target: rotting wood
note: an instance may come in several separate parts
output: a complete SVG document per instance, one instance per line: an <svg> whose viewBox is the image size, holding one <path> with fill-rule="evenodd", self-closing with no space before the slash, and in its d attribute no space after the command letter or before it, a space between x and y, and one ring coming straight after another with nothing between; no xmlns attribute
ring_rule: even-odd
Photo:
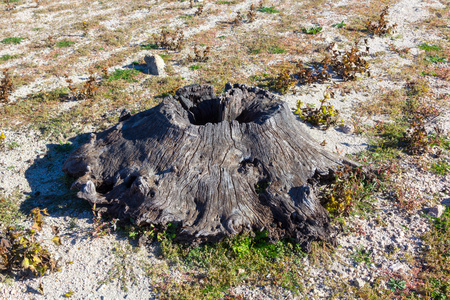
<svg viewBox="0 0 450 300"><path fill-rule="evenodd" d="M306 134L285 102L265 90L240 84L227 84L223 95L216 96L211 85L191 85L177 90L175 96L168 96L158 106L132 116L121 117L118 124L100 133L91 135L90 141L73 152L64 164L62 171L78 179L72 186L79 190L77 196L87 200L99 210L125 221L132 220L137 225L151 224L164 227L169 223L179 224L176 240L195 244L205 241L216 241L226 236L249 230L267 230L269 239L274 241L287 237L294 238L306 251L310 251L310 244L312 240L334 241L334 234L327 211L321 206L314 192L313 181L320 177L331 177L335 169L344 164L352 164L346 159L325 151Z"/></svg>

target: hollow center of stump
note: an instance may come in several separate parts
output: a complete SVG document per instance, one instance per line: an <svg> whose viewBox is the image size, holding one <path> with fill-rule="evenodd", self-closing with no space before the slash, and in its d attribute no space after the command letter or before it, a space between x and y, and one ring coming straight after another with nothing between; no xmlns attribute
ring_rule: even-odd
<svg viewBox="0 0 450 300"><path fill-rule="evenodd" d="M248 104L235 107L226 107L227 104L221 103L220 99L210 99L208 100L202 100L188 110L191 112L190 121L193 125L204 125L208 123L219 123L223 121L231 121L235 120L240 123L248 123L258 121L262 116L270 114L269 109L261 107L255 103L246 103Z"/></svg>

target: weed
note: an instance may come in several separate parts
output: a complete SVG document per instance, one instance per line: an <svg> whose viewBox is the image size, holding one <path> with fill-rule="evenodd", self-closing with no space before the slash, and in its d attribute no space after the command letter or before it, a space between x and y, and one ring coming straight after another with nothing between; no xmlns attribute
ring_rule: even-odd
<svg viewBox="0 0 450 300"><path fill-rule="evenodd" d="M11 79L8 72L9 70L10 69L6 69L4 70L3 71L3 77L1 81L0 82L0 103L8 103L9 97L9 96L13 91L14 90Z"/></svg>
<svg viewBox="0 0 450 300"><path fill-rule="evenodd" d="M256 9L254 4L253 3L250 7L250 8L247 14L247 18L249 23L251 23L255 20L256 16Z"/></svg>
<svg viewBox="0 0 450 300"><path fill-rule="evenodd" d="M67 40L62 40L64 41L60 41L56 43L56 46L60 48L67 47L69 47L75 44L75 42Z"/></svg>
<svg viewBox="0 0 450 300"><path fill-rule="evenodd" d="M303 33L308 34L314 35L315 34L319 34L322 30L323 28L320 26L314 26L307 28L308 27L303 27L302 30Z"/></svg>
<svg viewBox="0 0 450 300"><path fill-rule="evenodd" d="M243 20L243 17L240 11L237 11L235 19L231 22L233 24L237 26L241 24Z"/></svg>
<svg viewBox="0 0 450 300"><path fill-rule="evenodd" d="M115 71L109 75L108 80L109 82L119 80L123 80L129 83L136 82L138 82L139 81L133 77L138 74L138 71L134 69L115 69Z"/></svg>
<svg viewBox="0 0 450 300"><path fill-rule="evenodd" d="M351 211L358 210L362 211L366 210L370 210L371 205L368 201L368 199L373 193L379 189L381 185L379 179L374 176L374 174L369 174L360 168L353 168L346 166L339 170L336 171L334 181L322 188L321 195L321 203L328 211L332 216L349 215ZM383 176L383 172L380 171L378 176Z"/></svg>
<svg viewBox="0 0 450 300"><path fill-rule="evenodd" d="M406 281L404 280L392 278L390 278L390 279L387 284L388 284L391 291L395 292L398 290L404 290L406 287Z"/></svg>
<svg viewBox="0 0 450 300"><path fill-rule="evenodd" d="M343 22L345 21L340 21L342 22L331 25L332 27L339 28L343 28L347 25Z"/></svg>
<svg viewBox="0 0 450 300"><path fill-rule="evenodd" d="M203 5L199 5L196 12L193 14L196 16L200 16L203 12L204 7Z"/></svg>
<svg viewBox="0 0 450 300"><path fill-rule="evenodd" d="M92 229L89 233L91 236L95 238L105 236L111 234L111 229L116 230L116 227L117 219L113 219L109 221L103 221L102 217L102 213L96 209L96 205L94 204L92 208L93 216Z"/></svg>
<svg viewBox="0 0 450 300"><path fill-rule="evenodd" d="M450 173L450 164L445 161L437 161L439 162L432 163L430 168L433 173L442 175L446 175Z"/></svg>
<svg viewBox="0 0 450 300"><path fill-rule="evenodd" d="M194 55L192 56L189 54L187 58L187 61L190 62L206 62L208 59L209 61L210 50L210 46L206 47L204 51L202 51L196 46L194 46Z"/></svg>
<svg viewBox="0 0 450 300"><path fill-rule="evenodd" d="M369 20L366 21L366 26L368 31L373 34L381 36L384 35L391 33L393 30L397 25L396 23L390 26L388 24L385 18L388 13L389 12L387 12L389 8L387 5L382 11L379 18L378 22L372 22Z"/></svg>
<svg viewBox="0 0 450 300"><path fill-rule="evenodd" d="M274 9L276 8L272 6L270 7L259 7L257 10L260 12L269 14L276 13L280 13L280 11L276 9Z"/></svg>
<svg viewBox="0 0 450 300"><path fill-rule="evenodd" d="M287 69L283 68L276 78L269 83L269 86L274 90L280 93L281 94L285 94L290 91L289 90L295 86L297 81L291 76L291 71Z"/></svg>
<svg viewBox="0 0 450 300"><path fill-rule="evenodd" d="M17 45L21 43L24 39L25 38L19 37L7 37L9 38L4 38L4 39L0 41L0 43L7 44L12 44Z"/></svg>
<svg viewBox="0 0 450 300"><path fill-rule="evenodd" d="M307 67L299 60L296 66L298 71L297 76L300 84L307 84L317 82L321 83L329 79L331 76L330 68L337 76L341 77L344 81L355 80L358 73L367 73L370 77L369 67L369 63L364 59L361 56L369 52L369 48L367 45L367 40L365 40L366 48L366 52L360 51L356 44L348 51L331 50L334 45L332 44L327 48L332 51L331 55L326 55L324 59L319 63L312 63L317 66L314 68Z"/></svg>
<svg viewBox="0 0 450 300"><path fill-rule="evenodd" d="M0 268L2 271L13 272L18 271L21 273L31 272L35 275L42 276L48 271L53 271L57 270L57 263L51 256L48 250L41 245L44 240L36 241L36 233L42 230L43 222L43 215L47 215L46 209L42 210L36 208L31 211L31 215L34 222L30 229L26 230L9 226L5 231L0 234ZM61 245L61 241L58 235L58 227L53 227L54 237L50 240L57 245Z"/></svg>
<svg viewBox="0 0 450 300"><path fill-rule="evenodd" d="M184 44L184 35L181 29L182 28L178 28L177 27L175 31L170 31L166 29L162 29L159 35L157 34L152 34L153 40L154 40L154 44L158 46L158 48L164 48L170 50L175 50L179 51L183 48Z"/></svg>
<svg viewBox="0 0 450 300"><path fill-rule="evenodd" d="M88 79L81 88L77 88L71 84L73 83L71 79L69 79L67 75L65 75L66 79L66 82L69 84L68 87L72 94L74 100L80 100L91 99L95 96L95 92L98 88L98 84L96 78L95 78L92 70L90 70L90 75Z"/></svg>
<svg viewBox="0 0 450 300"><path fill-rule="evenodd" d="M320 107L315 109L313 105L308 105L302 109L303 104L300 100L297 102L297 106L294 112L296 114L303 120L315 126L319 126L324 125L326 129L332 125L336 124L339 112L331 105L326 101L331 98L329 94L330 93L326 92L323 98L320 102Z"/></svg>
<svg viewBox="0 0 450 300"><path fill-rule="evenodd" d="M342 52L335 50L330 58L326 57L324 60L323 64L327 63L332 67L333 71L337 73L343 80L356 80L356 73L367 73L370 77L370 74L368 70L369 64L366 60L361 57L364 53L368 53L369 49L367 45L367 40L364 40L366 45L365 52L362 52L358 49L357 44L348 51L344 51Z"/></svg>

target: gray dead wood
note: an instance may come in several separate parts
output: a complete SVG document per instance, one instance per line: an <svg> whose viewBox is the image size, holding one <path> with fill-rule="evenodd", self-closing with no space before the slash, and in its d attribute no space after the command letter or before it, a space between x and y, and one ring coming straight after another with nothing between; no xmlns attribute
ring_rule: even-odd
<svg viewBox="0 0 450 300"><path fill-rule="evenodd" d="M156 107L127 118L103 132L91 135L90 141L73 152L64 164L63 171L77 179L73 186L79 190L78 196L85 199L98 210L123 220L131 220L137 225L151 224L164 227L170 222L179 224L176 240L195 243L213 241L248 230L267 230L269 238L273 241L286 237L294 238L308 252L312 240L334 241L328 213L320 204L315 196L311 181L320 176L332 176L334 169L348 162L343 158L320 149L319 144L311 140L287 105L265 90L240 84L228 84L223 95L215 96L212 86L202 85L192 85L179 89L174 96L167 97Z"/></svg>

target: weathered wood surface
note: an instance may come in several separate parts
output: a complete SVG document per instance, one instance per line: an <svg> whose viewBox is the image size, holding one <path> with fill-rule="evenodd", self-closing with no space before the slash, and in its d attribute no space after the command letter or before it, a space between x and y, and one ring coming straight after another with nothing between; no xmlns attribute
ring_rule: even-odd
<svg viewBox="0 0 450 300"><path fill-rule="evenodd" d="M226 86L224 94L216 96L211 86L193 85L179 89L174 97L166 97L158 106L135 115L122 117L121 122L103 132L92 135L90 141L72 153L63 166L63 171L77 179L73 187L79 189L78 196L87 200L98 209L122 220L133 220L137 225L150 224L163 226L170 222L180 223L177 240L191 242L212 241L247 230L268 230L269 239L276 240L285 237L295 238L308 251L312 240L333 241L333 236L328 215L317 199L310 184L312 179L320 174L326 176L346 160L323 150L307 136L286 103L264 90L239 84Z"/></svg>

